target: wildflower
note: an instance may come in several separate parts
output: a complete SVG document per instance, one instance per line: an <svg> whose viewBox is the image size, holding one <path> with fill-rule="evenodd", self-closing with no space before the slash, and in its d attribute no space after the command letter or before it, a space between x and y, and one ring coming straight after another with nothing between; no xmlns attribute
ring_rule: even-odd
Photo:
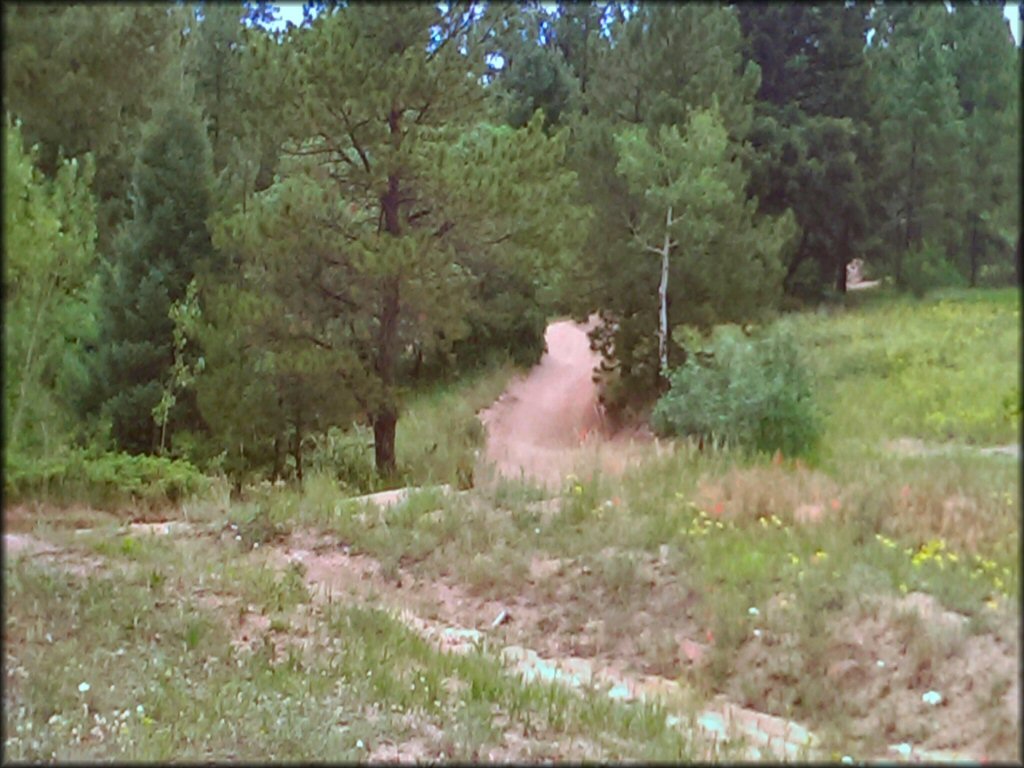
<svg viewBox="0 0 1024 768"><path fill-rule="evenodd" d="M800 560L800 558L794 554L790 553L788 554L790 561L793 565L795 565L799 564Z"/></svg>
<svg viewBox="0 0 1024 768"><path fill-rule="evenodd" d="M838 498L834 498L830 504L833 511L838 511L841 506L840 500Z"/></svg>
<svg viewBox="0 0 1024 768"><path fill-rule="evenodd" d="M819 562L827 559L828 555L824 550L820 549L815 552L813 559L814 562Z"/></svg>
<svg viewBox="0 0 1024 768"><path fill-rule="evenodd" d="M759 612L758 608L754 607L750 607L749 609L748 607L748 614L752 616L758 616L760 612Z"/></svg>
<svg viewBox="0 0 1024 768"><path fill-rule="evenodd" d="M79 692L84 693L89 691L91 686L88 682L81 682L78 687Z"/></svg>
<svg viewBox="0 0 1024 768"><path fill-rule="evenodd" d="M937 691L931 690L922 695L922 700L926 705L935 706L942 702L943 698Z"/></svg>
<svg viewBox="0 0 1024 768"><path fill-rule="evenodd" d="M713 511L714 516L720 516L724 511L724 503L720 501L715 504Z"/></svg>

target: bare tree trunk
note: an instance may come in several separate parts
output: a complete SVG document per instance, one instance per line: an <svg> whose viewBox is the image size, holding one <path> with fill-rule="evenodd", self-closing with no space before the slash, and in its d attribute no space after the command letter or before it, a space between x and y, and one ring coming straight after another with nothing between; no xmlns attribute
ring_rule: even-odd
<svg viewBox="0 0 1024 768"><path fill-rule="evenodd" d="M302 427L302 417L301 408L296 410L295 433L295 437L293 449L293 454L296 466L296 474L299 486L301 488L303 480L302 447L303 436Z"/></svg>
<svg viewBox="0 0 1024 768"><path fill-rule="evenodd" d="M661 278L659 288L660 314L659 335L659 354L661 373L662 377L667 377L669 364L668 355L668 337L669 333L667 297L669 273L669 256L671 244L670 235L670 229L672 222L672 209L670 205L666 218L666 226L661 254L662 258L661 271Z"/></svg>

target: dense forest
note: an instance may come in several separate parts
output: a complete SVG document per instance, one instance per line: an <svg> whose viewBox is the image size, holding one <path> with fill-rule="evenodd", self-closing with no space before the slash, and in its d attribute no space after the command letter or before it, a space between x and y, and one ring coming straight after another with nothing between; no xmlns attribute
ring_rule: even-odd
<svg viewBox="0 0 1024 768"><path fill-rule="evenodd" d="M304 24L270 32L271 4L4 4L4 440L8 459L40 460L71 449L175 457L236 478L302 478L305 446L331 428L372 430L375 467L385 476L396 472L395 428L407 393L507 358L526 366L541 356L546 322L555 315L600 316L592 342L605 353L604 396L612 411L652 404L687 354L686 334L726 323L755 324L782 310L829 300L846 290L847 264L860 258L871 276L914 293L928 286L1013 284L1020 279L1020 57L1000 4L806 3L307 4Z"/></svg>

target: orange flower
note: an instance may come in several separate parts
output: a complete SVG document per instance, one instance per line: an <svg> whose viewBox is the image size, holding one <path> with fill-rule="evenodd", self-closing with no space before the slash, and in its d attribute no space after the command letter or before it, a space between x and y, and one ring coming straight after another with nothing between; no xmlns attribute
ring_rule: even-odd
<svg viewBox="0 0 1024 768"><path fill-rule="evenodd" d="M834 498L831 502L831 508L835 511L839 510L841 505L839 498Z"/></svg>
<svg viewBox="0 0 1024 768"><path fill-rule="evenodd" d="M713 512L715 516L721 516L724 511L724 503L720 501L714 505Z"/></svg>

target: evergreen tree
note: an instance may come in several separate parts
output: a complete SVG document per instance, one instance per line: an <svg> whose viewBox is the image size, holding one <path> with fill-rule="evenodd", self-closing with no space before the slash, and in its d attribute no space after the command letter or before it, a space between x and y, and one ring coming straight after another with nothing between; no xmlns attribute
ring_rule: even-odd
<svg viewBox="0 0 1024 768"><path fill-rule="evenodd" d="M473 18L461 8L358 6L333 9L318 16L309 28L291 30L280 43L267 41L252 52L267 78L279 84L267 97L281 100L289 134L279 182L262 194L259 208L224 222L223 240L244 255L251 287L288 300L295 325L289 337L327 346L355 361L344 383L373 427L377 468L384 476L395 472L395 433L404 378L403 358L418 349L443 351L467 331L464 320L472 299L474 274L465 253L502 260L518 244L532 244L529 254L558 253L560 243L574 234L556 223L571 220L567 206L573 177L558 168L564 143L544 137L539 119L517 133L485 135L483 144L464 139L483 103L480 50L462 45Z"/></svg>
<svg viewBox="0 0 1024 768"><path fill-rule="evenodd" d="M876 91L881 114L879 135L882 149L882 172L879 181L885 219L881 222L882 235L893 257L892 270L898 281L902 281L902 254L920 248L927 242L943 250L947 258L952 258L962 242L963 205L966 182L963 150L965 142L963 114L956 85L952 47L944 39L948 13L942 5L909 5L905 6L881 6L876 14L876 38L869 50L873 63Z"/></svg>
<svg viewBox="0 0 1024 768"><path fill-rule="evenodd" d="M39 168L52 178L61 166L62 158L79 157L90 151L96 160L93 190L97 203L99 252L107 254L119 224L128 213L127 190L142 125L150 117L152 105L175 84L173 74L179 56L184 17L182 8L161 4L129 4L122 5L10 3L4 6L4 108L21 121L26 142L39 145Z"/></svg>
<svg viewBox="0 0 1024 768"><path fill-rule="evenodd" d="M787 266L785 283L790 292L815 294L828 286L844 292L847 262L871 249L871 196L868 181L877 165L873 142L874 117L870 99L867 63L863 52L867 20L863 7L847 5L767 4L743 3L738 8L746 40L746 55L761 67L762 77L750 139L754 151L749 158L752 179L751 192L758 197L762 211L771 215L792 209L802 234Z"/></svg>
<svg viewBox="0 0 1024 768"><path fill-rule="evenodd" d="M132 180L132 215L117 237L115 258L103 275L103 356L97 369L94 395L112 421L112 435L118 447L131 452L152 452L158 447L160 435L152 415L173 365L173 325L169 313L172 304L184 298L188 284L202 267L212 267L213 250L205 222L210 212L211 150L200 111L183 96L159 105L145 129ZM181 428L198 426L194 403L184 400L169 424L169 435Z"/></svg>
<svg viewBox="0 0 1024 768"><path fill-rule="evenodd" d="M947 17L957 91L964 118L966 176L971 182L958 189L963 198L963 236L958 265L972 286L977 284L981 268L987 264L1003 264L1005 277L1012 277L1012 263L1019 236L1020 184L1020 49L1015 45L999 5L958 3Z"/></svg>
<svg viewBox="0 0 1024 768"><path fill-rule="evenodd" d="M581 317L600 310L601 322L593 334L593 343L603 351L605 369L614 366L622 395L642 402L661 387L657 338L659 325L658 303L654 298L659 282L657 260L635 258L635 239L630 229L648 206L641 191L618 172L619 148L614 137L629 126L643 127L654 138L662 126L686 125L692 114L715 107L729 141L729 155L742 157L753 113L753 99L759 84L757 65L742 61L742 38L735 10L719 6L651 4L635 7L627 20L621 12L608 25L608 44L593 46L593 76L577 118L573 121L572 164L579 171L581 198L596 212L588 240L573 270L574 312ZM729 264L736 255L716 249L725 243L716 243L710 256ZM615 391L609 393L609 405L623 405ZM708 298L712 303L723 299L717 289ZM737 199L734 204L742 208L744 199Z"/></svg>

